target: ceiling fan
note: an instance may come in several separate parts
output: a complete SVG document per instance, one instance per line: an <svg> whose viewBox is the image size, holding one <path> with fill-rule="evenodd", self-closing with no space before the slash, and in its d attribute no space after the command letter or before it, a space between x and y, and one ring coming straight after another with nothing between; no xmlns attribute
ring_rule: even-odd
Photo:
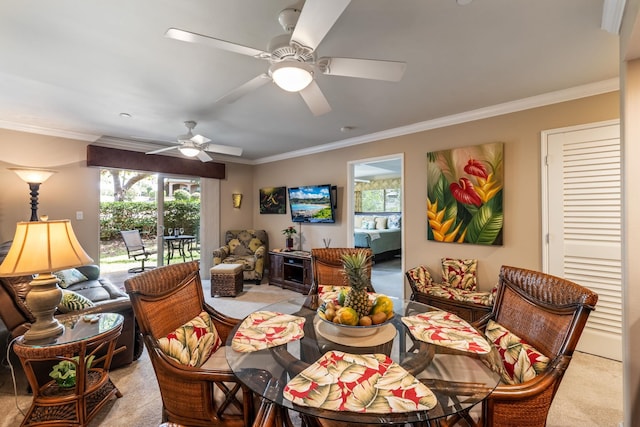
<svg viewBox="0 0 640 427"><path fill-rule="evenodd" d="M185 121L184 123L188 130L186 134L178 136L177 140L178 145L166 147L148 152L145 154L156 154L175 149L179 150L185 157L196 157L204 162L214 160L207 152L237 156L242 154L242 148L216 144L210 144L210 139L198 134L194 136L192 131L197 124L195 121Z"/></svg>
<svg viewBox="0 0 640 427"><path fill-rule="evenodd" d="M281 11L278 18L286 33L275 37L271 40L266 51L192 32L171 27L165 32L165 37L187 42L206 44L215 48L252 57L270 62L268 73L261 74L216 100L216 104L232 103L249 92L271 81L283 89L292 92L299 92L312 113L317 116L327 113L332 109L314 78L316 73L388 81L398 81L402 79L406 66L406 62L351 58L321 57L316 59L315 50L349 4L351 0L306 0L301 10L294 7Z"/></svg>

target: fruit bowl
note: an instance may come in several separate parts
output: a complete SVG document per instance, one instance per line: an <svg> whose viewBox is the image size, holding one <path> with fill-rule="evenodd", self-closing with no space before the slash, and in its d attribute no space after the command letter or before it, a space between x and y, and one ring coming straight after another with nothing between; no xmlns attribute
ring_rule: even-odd
<svg viewBox="0 0 640 427"><path fill-rule="evenodd" d="M329 328L333 330L336 334L353 337L364 337L372 335L378 332L382 328L391 322L392 318L378 324L374 324L367 326L354 326L335 323L317 315L320 320Z"/></svg>

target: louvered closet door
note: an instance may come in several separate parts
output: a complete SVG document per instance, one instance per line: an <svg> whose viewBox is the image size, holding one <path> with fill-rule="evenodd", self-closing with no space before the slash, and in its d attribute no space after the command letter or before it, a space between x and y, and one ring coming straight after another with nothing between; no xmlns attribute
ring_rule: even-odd
<svg viewBox="0 0 640 427"><path fill-rule="evenodd" d="M592 312L579 344L578 350L621 361L622 349L622 304L621 227L621 153L619 124L609 122L583 128L547 133L547 181L548 209L545 219L548 223L548 273L566 278L591 289L600 295L596 309Z"/></svg>

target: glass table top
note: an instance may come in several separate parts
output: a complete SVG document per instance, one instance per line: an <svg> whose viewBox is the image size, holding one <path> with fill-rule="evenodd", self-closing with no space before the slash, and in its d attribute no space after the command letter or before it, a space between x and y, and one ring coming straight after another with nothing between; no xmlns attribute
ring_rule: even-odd
<svg viewBox="0 0 640 427"><path fill-rule="evenodd" d="M90 315L86 315L73 316L67 320L61 322L64 327L63 333L59 336L43 340L21 340L19 344L34 347L46 347L66 344L89 339L114 329L123 323L124 318L121 314L113 313L97 313Z"/></svg>
<svg viewBox="0 0 640 427"><path fill-rule="evenodd" d="M232 349L232 340L236 329L229 337L226 348L226 356L230 366L236 376L255 393L283 407L312 416L349 422L388 423L416 422L446 417L468 409L486 398L499 383L500 375L489 368L491 361L498 357L495 350L483 355L448 349L416 340L402 321L402 317L438 310L417 302L393 298L395 314L390 323L374 335L363 337L343 336L320 321L316 315L317 297L306 297L302 296L266 306L260 310L299 316L305 319L303 338L274 347L250 352L240 352ZM436 406L428 410L386 413L367 413L321 409L297 404L285 397L285 386L302 371L333 350L353 354L385 354L432 391L437 400Z"/></svg>

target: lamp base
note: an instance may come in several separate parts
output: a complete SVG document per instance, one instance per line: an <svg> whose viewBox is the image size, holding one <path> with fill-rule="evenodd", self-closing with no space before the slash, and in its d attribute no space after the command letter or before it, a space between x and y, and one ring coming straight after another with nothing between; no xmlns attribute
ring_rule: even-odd
<svg viewBox="0 0 640 427"><path fill-rule="evenodd" d="M25 302L36 319L29 330L24 334L25 341L39 341L58 336L64 332L64 327L54 316L57 306L60 302L62 297L62 290L58 287L59 279L48 272L44 274L39 274L34 280L30 282L31 289L25 298Z"/></svg>

